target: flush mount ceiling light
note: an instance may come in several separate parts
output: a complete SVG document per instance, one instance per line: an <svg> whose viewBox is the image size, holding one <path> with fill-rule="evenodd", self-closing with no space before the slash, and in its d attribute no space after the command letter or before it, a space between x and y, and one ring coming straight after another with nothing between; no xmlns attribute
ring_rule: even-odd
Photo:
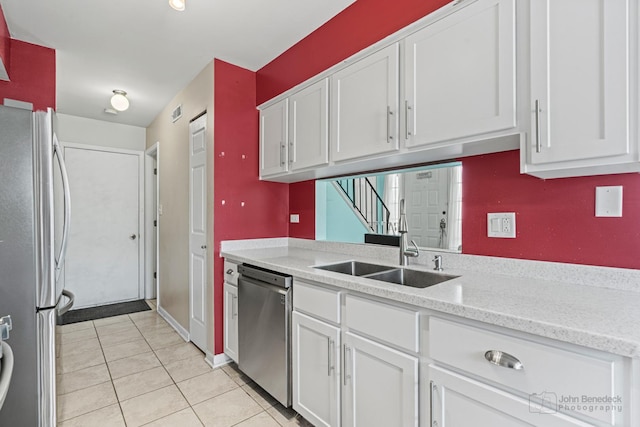
<svg viewBox="0 0 640 427"><path fill-rule="evenodd" d="M129 101L126 96L126 92L122 90L113 90L114 95L112 96L110 101L113 108L118 111L126 111L129 107Z"/></svg>
<svg viewBox="0 0 640 427"><path fill-rule="evenodd" d="M178 11L184 11L185 9L186 0L169 0L169 3L172 8Z"/></svg>

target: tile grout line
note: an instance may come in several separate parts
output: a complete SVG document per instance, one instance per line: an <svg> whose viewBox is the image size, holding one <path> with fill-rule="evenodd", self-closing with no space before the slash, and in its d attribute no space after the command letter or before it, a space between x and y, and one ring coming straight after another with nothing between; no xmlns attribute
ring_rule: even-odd
<svg viewBox="0 0 640 427"><path fill-rule="evenodd" d="M247 386L256 392L261 398L262 396L256 390L251 387L251 383L242 378L242 372L230 366L230 368L239 375L232 375L221 367L219 367L183 380L179 382L187 381L212 372L219 370L225 374L226 378L232 381L237 386L232 389L195 404L198 405L218 397L236 390L239 388L260 408L260 412L239 421L231 426L236 426L251 419L260 415L265 412L269 418L273 420L277 426L284 426L268 411L276 406L272 404L268 403L268 408L264 408L247 390ZM176 387L188 406L177 411L167 414L160 418L152 420L144 424L145 425L161 420L189 408L199 422L204 425L203 421L187 398L175 379L168 371L164 362L159 359L156 352L173 346L170 346L154 349L136 321L129 315L127 315L128 319L135 327L137 331L141 334L144 341L149 347L151 352L158 360L164 371L169 377L171 384L161 388L137 395L125 400L129 400L143 395L174 386ZM121 416L125 426L130 426L125 418L122 406L114 382L115 381L105 355L103 342L98 331L98 327L93 322L92 326L96 333L103 359L105 365L109 376L109 380L95 385L103 384L109 381L117 401ZM90 413L102 409L112 405L107 405L69 419L65 422ZM134 375L156 368L152 367L129 375ZM185 357L169 363L189 359ZM158 316L156 310L152 308L151 312ZM175 344L176 347L184 344ZM125 378L127 375L120 378Z"/></svg>
<svg viewBox="0 0 640 427"><path fill-rule="evenodd" d="M160 360L157 355L155 351L159 349L154 349L149 342L140 329L137 323L132 319L131 319L134 324L136 328L140 333L147 344L151 349L151 351L158 360L161 366L170 379L172 383L176 388L183 398L200 423L204 426L204 424L180 388L175 380L171 375L166 368L165 363ZM145 423L142 427L149 424L162 419L168 417L186 409L187 408L183 408L157 419L151 420L149 423ZM153 391L139 395L140 396L153 392L158 390L153 390ZM156 309L151 310L156 313L158 317ZM159 389L170 387L171 385L167 386Z"/></svg>
<svg viewBox="0 0 640 427"><path fill-rule="evenodd" d="M95 330L96 335L105 366L109 375L110 380L97 384L92 386L99 385L110 383L118 404L119 405L117 395L112 379L111 375L106 359L100 338L98 334L97 329L94 322L90 321L94 330ZM108 405L93 409L90 411L62 421L61 422L66 422L74 419L105 408L112 405ZM86 387L75 391L80 391L90 387ZM56 404L59 397L60 396L56 396ZM90 366L91 367L99 366L101 364ZM80 371L81 369L77 370L68 373ZM59 357L62 358L62 353ZM124 419L121 408L120 409L122 414ZM85 329L90 329L89 327ZM69 394L68 392L64 394ZM124 426L126 427L126 422ZM55 420L59 422L61 421Z"/></svg>

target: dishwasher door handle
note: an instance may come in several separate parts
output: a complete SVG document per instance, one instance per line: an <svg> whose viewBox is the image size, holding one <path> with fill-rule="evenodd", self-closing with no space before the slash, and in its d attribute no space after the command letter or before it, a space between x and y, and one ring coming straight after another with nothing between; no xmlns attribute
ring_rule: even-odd
<svg viewBox="0 0 640 427"><path fill-rule="evenodd" d="M287 295L288 291L288 288L284 288L264 282L245 277L241 275L238 280L257 286L265 288L270 291L278 293L282 295Z"/></svg>

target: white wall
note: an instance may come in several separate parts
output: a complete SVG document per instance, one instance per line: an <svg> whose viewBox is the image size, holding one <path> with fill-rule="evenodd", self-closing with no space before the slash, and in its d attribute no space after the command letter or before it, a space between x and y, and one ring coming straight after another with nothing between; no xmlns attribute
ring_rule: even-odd
<svg viewBox="0 0 640 427"><path fill-rule="evenodd" d="M75 116L57 113L58 122L57 131L58 139L62 142L87 144L105 147L144 151L146 147L146 128L120 124Z"/></svg>

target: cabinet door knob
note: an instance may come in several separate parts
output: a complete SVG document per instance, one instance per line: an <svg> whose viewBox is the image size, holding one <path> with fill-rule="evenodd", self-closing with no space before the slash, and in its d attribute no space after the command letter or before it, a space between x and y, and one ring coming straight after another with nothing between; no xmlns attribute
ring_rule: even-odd
<svg viewBox="0 0 640 427"><path fill-rule="evenodd" d="M136 234L132 234L128 237L132 240L134 240L138 237L137 236Z"/></svg>
<svg viewBox="0 0 640 427"><path fill-rule="evenodd" d="M488 350L484 356L486 360L495 365L511 369L520 370L524 368L523 364L515 357L505 352L497 350Z"/></svg>
<svg viewBox="0 0 640 427"><path fill-rule="evenodd" d="M233 270L234 269L230 268L226 271L226 274L230 275L233 274Z"/></svg>
<svg viewBox="0 0 640 427"><path fill-rule="evenodd" d="M207 246L205 245L201 245L201 249L203 249L203 250L207 248Z"/></svg>

